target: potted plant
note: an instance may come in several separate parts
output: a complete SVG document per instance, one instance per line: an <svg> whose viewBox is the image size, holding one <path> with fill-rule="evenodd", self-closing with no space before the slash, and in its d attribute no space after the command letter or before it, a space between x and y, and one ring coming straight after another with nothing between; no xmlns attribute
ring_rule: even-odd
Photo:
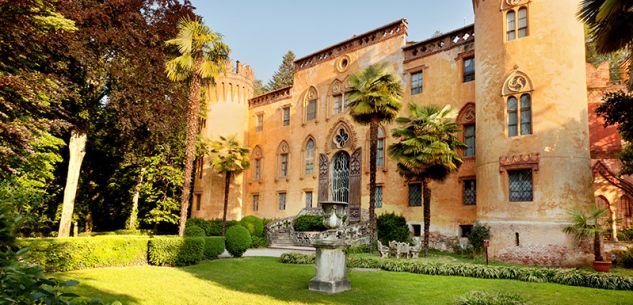
<svg viewBox="0 0 633 305"><path fill-rule="evenodd" d="M606 214L606 210L595 206L587 212L578 210L570 212L570 224L562 230L564 233L573 235L577 241L582 241L588 238L593 237L594 260L593 265L594 270L601 272L608 272L611 265L611 261L605 261L602 255L601 249L602 239L602 233L606 231L604 224L602 222Z"/></svg>

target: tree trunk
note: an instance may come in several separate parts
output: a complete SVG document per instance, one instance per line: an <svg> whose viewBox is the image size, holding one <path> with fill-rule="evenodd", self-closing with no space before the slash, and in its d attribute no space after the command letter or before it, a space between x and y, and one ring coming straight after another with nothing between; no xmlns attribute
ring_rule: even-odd
<svg viewBox="0 0 633 305"><path fill-rule="evenodd" d="M223 222L222 225L222 236L226 235L225 234L226 228L226 222L228 206L228 201L230 184L231 176L231 172L227 171L226 174L225 179L224 200Z"/></svg>
<svg viewBox="0 0 633 305"><path fill-rule="evenodd" d="M70 232L75 200L79 179L81 165L86 152L85 148L87 140L87 130L73 129L71 132L69 143L69 158L68 169L64 193L60 223L58 233L58 237L69 237Z"/></svg>
<svg viewBox="0 0 633 305"><path fill-rule="evenodd" d="M91 233L93 228L92 215L90 210L89 210L86 215L85 220L85 227L84 232Z"/></svg>
<svg viewBox="0 0 633 305"><path fill-rule="evenodd" d="M145 169L143 166L140 170L139 176L137 180L137 184L135 185L134 192L132 200L132 207L130 215L128 220L127 227L128 230L136 230L137 228L138 207L138 203L140 194L140 189L143 182L144 175Z"/></svg>
<svg viewBox="0 0 633 305"><path fill-rule="evenodd" d="M377 137L378 123L377 119L372 119L370 126L370 182L369 186L370 190L369 203L369 213L370 235L370 245L369 250L370 254L373 254L377 232L376 231L375 199L376 185L376 173L377 141Z"/></svg>
<svg viewBox="0 0 633 305"><path fill-rule="evenodd" d="M429 187L429 183L428 179L423 179L423 210L424 216L423 214L424 226L424 239L423 243L424 247L424 257L428 257L430 228L430 222L431 216L430 214L431 190Z"/></svg>
<svg viewBox="0 0 633 305"><path fill-rule="evenodd" d="M192 180L193 164L195 158L196 146L196 138L198 130L198 121L200 106L200 94L201 78L197 72L194 71L190 89L188 106L187 119L186 153L186 154L183 189L182 188L181 205L179 231L179 236L183 236L188 214L188 209L191 185ZM197 71L203 61L202 57L198 55L195 60L194 69Z"/></svg>
<svg viewBox="0 0 633 305"><path fill-rule="evenodd" d="M601 247L601 237L599 232L595 232L597 233L594 233L594 253L595 261L602 261L604 260L602 256Z"/></svg>

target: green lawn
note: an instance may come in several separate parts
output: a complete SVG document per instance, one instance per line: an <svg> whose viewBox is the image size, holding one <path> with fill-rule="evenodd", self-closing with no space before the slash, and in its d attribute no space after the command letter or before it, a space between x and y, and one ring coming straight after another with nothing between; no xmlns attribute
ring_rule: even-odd
<svg viewBox="0 0 633 305"><path fill-rule="evenodd" d="M325 295L308 291L306 285L314 273L314 265L299 265L281 264L274 258L247 258L206 261L194 266L180 268L145 266L137 267L92 269L53 274L55 277L80 280L81 284L74 289L84 295L96 297L109 301L117 300L125 304L332 304L453 304L456 297L461 296L473 290L509 292L521 295L532 304L633 304L633 291L616 291L566 286L555 284L531 283L509 280L490 280L460 277L434 276L382 271L374 272L351 271L349 277L353 290L335 295Z"/></svg>

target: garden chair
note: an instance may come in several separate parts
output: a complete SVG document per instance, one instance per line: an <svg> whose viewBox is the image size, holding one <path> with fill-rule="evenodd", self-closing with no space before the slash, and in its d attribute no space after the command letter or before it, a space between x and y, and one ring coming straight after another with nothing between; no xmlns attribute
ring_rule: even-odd
<svg viewBox="0 0 633 305"><path fill-rule="evenodd" d="M389 242L389 246L390 256L398 257L397 256L397 254L398 242L394 241L390 241L392 242Z"/></svg>
<svg viewBox="0 0 633 305"><path fill-rule="evenodd" d="M421 241L418 240L410 249L410 258L418 258L421 250Z"/></svg>
<svg viewBox="0 0 633 305"><path fill-rule="evenodd" d="M389 247L385 246L380 242L382 241L378 241L378 250L381 258L389 257L390 250Z"/></svg>
<svg viewBox="0 0 633 305"><path fill-rule="evenodd" d="M397 250L396 257L399 258L408 258L410 249L410 247L408 243L398 243L397 246Z"/></svg>

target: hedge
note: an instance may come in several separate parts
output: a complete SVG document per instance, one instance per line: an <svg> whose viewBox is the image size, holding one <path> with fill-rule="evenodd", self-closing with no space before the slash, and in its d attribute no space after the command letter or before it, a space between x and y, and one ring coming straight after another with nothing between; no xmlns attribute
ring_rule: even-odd
<svg viewBox="0 0 633 305"><path fill-rule="evenodd" d="M204 256L206 258L216 258L225 251L225 241L224 237L218 236L213 236L211 237L205 237Z"/></svg>
<svg viewBox="0 0 633 305"><path fill-rule="evenodd" d="M38 265L48 272L65 271L89 268L118 266L147 265L147 246L149 238L145 236L98 236L96 237L61 238L29 239L23 239L19 240L20 247L29 247L29 254L25 259L25 263Z"/></svg>
<svg viewBox="0 0 633 305"><path fill-rule="evenodd" d="M202 237L206 236L206 234L204 230L200 227L196 225L192 225L190 226L186 226L186 227L184 231L184 236L187 237Z"/></svg>
<svg viewBox="0 0 633 305"><path fill-rule="evenodd" d="M455 304L458 305L526 305L528 304L524 299L519 296L514 294L504 293L491 293L483 291L472 291L466 295L457 299Z"/></svg>
<svg viewBox="0 0 633 305"><path fill-rule="evenodd" d="M239 224L243 226L248 230L251 235L251 237L264 237L264 223L262 219L258 218L255 216L250 215L245 217L240 220Z"/></svg>
<svg viewBox="0 0 633 305"><path fill-rule="evenodd" d="M182 266L195 264L202 260L204 256L205 246L205 237L186 237L182 238L178 237L155 237L149 241L149 261L151 265L168 266Z"/></svg>
<svg viewBox="0 0 633 305"><path fill-rule="evenodd" d="M459 263L439 263L416 260L392 259L385 259L374 257L347 256L347 266L351 268L379 268L386 271L406 272L431 275L460 276L489 279L510 279L529 282L547 282L565 285L618 290L633 290L633 277L624 276L610 273L600 273L576 269L502 266L494 266ZM281 256L279 260L283 263L303 264L308 263L314 263L314 255L306 255L295 253L288 253Z"/></svg>
<svg viewBox="0 0 633 305"><path fill-rule="evenodd" d="M294 230L298 232L319 231L325 231L327 228L323 224L323 216L313 215L301 215L294 220L293 226Z"/></svg>
<svg viewBox="0 0 633 305"><path fill-rule="evenodd" d="M226 247L228 252L234 257L241 257L246 250L251 247L252 241L249 231L244 227L240 225L236 225L227 229L225 236L226 240Z"/></svg>

